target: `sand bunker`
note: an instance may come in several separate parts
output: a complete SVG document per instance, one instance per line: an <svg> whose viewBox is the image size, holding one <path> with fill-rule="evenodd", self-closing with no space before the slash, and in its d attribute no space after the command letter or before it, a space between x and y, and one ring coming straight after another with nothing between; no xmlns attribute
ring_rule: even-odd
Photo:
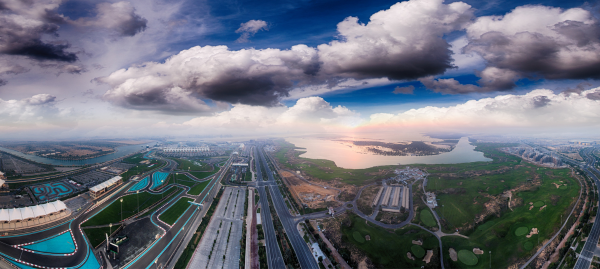
<svg viewBox="0 0 600 269"><path fill-rule="evenodd" d="M451 260L456 262L458 260L457 253L453 248L449 248L449 255L451 259Z"/></svg>
<svg viewBox="0 0 600 269"><path fill-rule="evenodd" d="M536 228L532 228L532 229L528 235L525 237L529 238L533 236L534 234L538 234L538 229Z"/></svg>

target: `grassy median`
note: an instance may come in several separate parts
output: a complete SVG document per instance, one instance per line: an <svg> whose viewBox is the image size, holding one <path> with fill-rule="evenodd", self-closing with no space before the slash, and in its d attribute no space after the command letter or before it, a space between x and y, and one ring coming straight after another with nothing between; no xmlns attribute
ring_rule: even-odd
<svg viewBox="0 0 600 269"><path fill-rule="evenodd" d="M188 203L193 201L195 200L190 198L184 197L182 197L174 204L168 209L159 216L160 220L161 220L170 225L173 225L179 218L189 207L192 204Z"/></svg>
<svg viewBox="0 0 600 269"><path fill-rule="evenodd" d="M108 206L86 222L81 226L89 226L102 225L119 222L123 219L126 219L143 210L157 202L163 197L161 194L151 194L147 192L142 192L138 194L132 194L122 197L123 201L122 204L119 199L113 202ZM172 192L177 191L178 188L172 188L165 192L164 197L166 197ZM138 199L139 201L139 209L138 206Z"/></svg>
<svg viewBox="0 0 600 269"><path fill-rule="evenodd" d="M188 192L189 195L198 195L209 185L210 181L204 181L193 187Z"/></svg>

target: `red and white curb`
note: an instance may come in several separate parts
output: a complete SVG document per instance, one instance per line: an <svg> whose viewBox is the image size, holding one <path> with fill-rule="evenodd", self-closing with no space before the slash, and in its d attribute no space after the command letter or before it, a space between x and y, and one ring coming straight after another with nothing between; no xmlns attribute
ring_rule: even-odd
<svg viewBox="0 0 600 269"><path fill-rule="evenodd" d="M45 252L41 252L32 250L26 248L22 248L22 246L26 246L53 239L51 237L50 239L42 240L31 242L21 244L13 245L11 246L20 250L25 251L32 253L45 254ZM70 229L65 231L64 231L53 237L57 237L68 232L69 232L74 243L76 248L73 252L65 254L62 255L67 256L71 256L75 254L78 250L78 245L71 230Z"/></svg>
<svg viewBox="0 0 600 269"><path fill-rule="evenodd" d="M172 225L170 225L161 220L160 217L163 214L161 213L157 215L157 220L163 224L169 227L170 228L172 228ZM155 211L159 211L161 210L170 203L164 203L166 204L162 204L164 205L162 206L157 210ZM165 234L166 232L167 231L158 225L157 226L161 229L162 229Z"/></svg>

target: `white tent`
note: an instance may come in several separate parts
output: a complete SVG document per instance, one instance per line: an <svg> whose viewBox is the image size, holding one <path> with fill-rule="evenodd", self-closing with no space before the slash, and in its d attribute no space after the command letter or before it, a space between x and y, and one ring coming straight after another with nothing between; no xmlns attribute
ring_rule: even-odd
<svg viewBox="0 0 600 269"><path fill-rule="evenodd" d="M46 214L42 206L38 205L34 205L36 206L31 206L31 208L35 217L38 217L46 215Z"/></svg>
<svg viewBox="0 0 600 269"><path fill-rule="evenodd" d="M22 220L21 213L19 209L13 208L12 209L8 209L8 213L9 215L10 221L13 221Z"/></svg>
<svg viewBox="0 0 600 269"><path fill-rule="evenodd" d="M53 205L52 203L48 203L40 205L44 210L46 215L49 215L57 211Z"/></svg>
<svg viewBox="0 0 600 269"><path fill-rule="evenodd" d="M8 221L10 220L9 216L8 211L7 209L0 209L0 221Z"/></svg>
<svg viewBox="0 0 600 269"><path fill-rule="evenodd" d="M64 202L60 201L61 200L57 200L53 202L50 204L54 204L53 205L56 210L56 211L60 211L66 209L67 209L67 208Z"/></svg>
<svg viewBox="0 0 600 269"><path fill-rule="evenodd" d="M19 209L21 212L21 216L23 220L30 219L35 217L33 212L30 207L25 207L23 208L19 208Z"/></svg>

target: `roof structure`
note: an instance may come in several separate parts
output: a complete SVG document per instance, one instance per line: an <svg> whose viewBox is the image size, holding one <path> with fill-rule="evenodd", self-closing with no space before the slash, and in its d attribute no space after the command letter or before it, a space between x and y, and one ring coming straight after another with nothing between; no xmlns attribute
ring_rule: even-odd
<svg viewBox="0 0 600 269"><path fill-rule="evenodd" d="M90 191L97 192L102 190L106 188L107 187L111 186L123 178L120 176L116 176L104 182L90 188L89 189Z"/></svg>
<svg viewBox="0 0 600 269"><path fill-rule="evenodd" d="M20 208L0 209L0 221L14 221L25 220L33 218L41 217L47 215L67 209L65 203L59 200L44 204Z"/></svg>

